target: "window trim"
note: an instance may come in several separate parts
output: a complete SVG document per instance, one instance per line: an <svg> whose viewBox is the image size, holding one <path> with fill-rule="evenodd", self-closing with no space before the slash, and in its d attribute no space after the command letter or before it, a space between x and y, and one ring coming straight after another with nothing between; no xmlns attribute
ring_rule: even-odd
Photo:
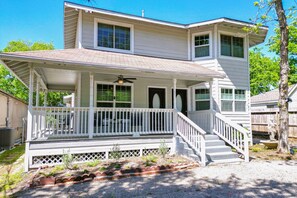
<svg viewBox="0 0 297 198"><path fill-rule="evenodd" d="M219 92L220 98L219 103L220 101L220 109L222 113L226 113L239 114L247 114L249 112L248 107L248 100L247 93L248 95L248 90L245 88L237 87L239 88L231 87L220 87ZM222 108L222 100L231 101L232 101L232 111L223 111ZM232 99L222 99L222 89L232 89ZM245 111L235 111L235 102L238 101L245 101ZM235 97L235 90L244 90L245 92L245 100L236 100Z"/></svg>
<svg viewBox="0 0 297 198"><path fill-rule="evenodd" d="M104 107L97 107L97 101L98 103L97 96L97 85L100 84L109 85L113 85L114 89L113 93L115 97L116 88L115 90L116 85L118 85L119 84L105 81L94 81L94 107L97 108L106 108ZM126 86L130 86L131 88L131 107L129 108L134 108L134 84L128 83L124 83L121 85ZM109 103L113 103L113 107L106 107L109 108L123 108L121 107L116 107L116 103L127 103L129 102L124 102L118 101L118 102L114 99L111 101L101 101L104 102Z"/></svg>
<svg viewBox="0 0 297 198"><path fill-rule="evenodd" d="M200 112L203 111L207 111L211 110L211 103L210 105L211 101L211 91L209 87L198 87L194 88L194 111ZM199 99L197 100L196 97L196 90L197 90L200 89L204 89L209 90L209 97L210 95L209 99ZM197 101L204 101L209 101L209 109L201 110L197 110L196 107L197 107L196 104Z"/></svg>
<svg viewBox="0 0 297 198"><path fill-rule="evenodd" d="M132 24L125 23L113 21L103 19L95 18L94 21L94 41L93 46L94 44L94 49L98 49L100 50L116 52L127 53L134 53L134 25ZM115 48L101 47L97 45L98 43L98 23L103 23L105 24L118 26L130 28L130 50L117 49Z"/></svg>
<svg viewBox="0 0 297 198"><path fill-rule="evenodd" d="M242 34L237 34L229 32L223 31L218 31L219 33L218 40L219 54L219 58L225 59L229 59L241 61L245 61L249 60L247 58L247 48L248 50L247 43L247 36ZM221 54L221 35L223 35L235 37L243 38L243 49L244 47L243 56L244 54L243 58L231 56L226 56Z"/></svg>
<svg viewBox="0 0 297 198"><path fill-rule="evenodd" d="M213 44L212 37L212 31L206 31L202 32L194 33L192 35L192 60L199 60L208 59L212 58L213 49L212 48ZM195 36L199 36L206 35L208 34L209 36L209 56L201 57L195 57Z"/></svg>

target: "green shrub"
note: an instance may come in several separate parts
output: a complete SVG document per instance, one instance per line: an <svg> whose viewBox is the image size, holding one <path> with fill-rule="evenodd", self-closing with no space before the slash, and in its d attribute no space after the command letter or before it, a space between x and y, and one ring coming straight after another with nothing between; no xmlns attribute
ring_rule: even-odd
<svg viewBox="0 0 297 198"><path fill-rule="evenodd" d="M90 167L95 167L100 164L100 161L96 159L96 160L91 161L86 163L87 166Z"/></svg>
<svg viewBox="0 0 297 198"><path fill-rule="evenodd" d="M55 166L51 171L51 174L54 175L59 172L64 170L64 166L60 165Z"/></svg>
<svg viewBox="0 0 297 198"><path fill-rule="evenodd" d="M158 158L157 156L151 154L149 155L143 157L143 158L145 165L146 166L151 166L152 164L157 162Z"/></svg>
<svg viewBox="0 0 297 198"><path fill-rule="evenodd" d="M100 171L104 171L108 169L105 167L100 167L99 169Z"/></svg>
<svg viewBox="0 0 297 198"><path fill-rule="evenodd" d="M72 154L68 151L67 153L63 154L62 159L64 167L64 168L68 169L72 169L73 167L73 163L74 159Z"/></svg>
<svg viewBox="0 0 297 198"><path fill-rule="evenodd" d="M118 144L114 144L112 148L111 149L110 153L108 154L110 154L110 158L112 159L119 160L121 157L120 146Z"/></svg>
<svg viewBox="0 0 297 198"><path fill-rule="evenodd" d="M160 144L159 149L159 153L164 159L168 151L168 147L165 142L165 140L163 140Z"/></svg>

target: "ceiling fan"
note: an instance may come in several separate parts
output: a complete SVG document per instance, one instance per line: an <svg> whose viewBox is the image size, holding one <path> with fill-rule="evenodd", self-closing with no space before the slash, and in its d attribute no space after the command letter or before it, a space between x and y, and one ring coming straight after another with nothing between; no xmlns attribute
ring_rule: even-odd
<svg viewBox="0 0 297 198"><path fill-rule="evenodd" d="M138 80L135 78L124 78L123 75L119 75L117 80L113 82L116 83L120 84L127 83L133 83L132 79L133 80Z"/></svg>

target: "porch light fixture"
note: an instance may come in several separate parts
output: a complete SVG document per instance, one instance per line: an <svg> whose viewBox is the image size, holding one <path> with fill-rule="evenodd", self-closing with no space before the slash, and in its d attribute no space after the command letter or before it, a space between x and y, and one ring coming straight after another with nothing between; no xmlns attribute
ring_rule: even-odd
<svg viewBox="0 0 297 198"><path fill-rule="evenodd" d="M119 84L123 84L124 82L124 80L122 79L118 79L117 83Z"/></svg>

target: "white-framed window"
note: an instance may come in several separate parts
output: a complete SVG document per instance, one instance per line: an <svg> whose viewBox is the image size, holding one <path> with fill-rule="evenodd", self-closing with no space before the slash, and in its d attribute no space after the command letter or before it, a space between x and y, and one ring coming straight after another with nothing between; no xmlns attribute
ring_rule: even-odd
<svg viewBox="0 0 297 198"><path fill-rule="evenodd" d="M246 112L246 91L241 89L235 89L235 112Z"/></svg>
<svg viewBox="0 0 297 198"><path fill-rule="evenodd" d="M212 49L211 36L211 32L200 32L202 33L193 34L192 39L192 44L193 46L192 51L192 55L193 59L200 59L207 58L211 57L211 51L212 53L211 47Z"/></svg>
<svg viewBox="0 0 297 198"><path fill-rule="evenodd" d="M221 110L224 112L246 112L246 90L242 89L225 88L221 88Z"/></svg>
<svg viewBox="0 0 297 198"><path fill-rule="evenodd" d="M221 54L222 56L226 56L240 58L244 58L244 38L242 37L238 37L225 34L220 34L220 40Z"/></svg>
<svg viewBox="0 0 297 198"><path fill-rule="evenodd" d="M129 52L133 52L134 50L134 26L130 24L121 23L117 22L100 19L95 19L94 30L94 47L98 49L109 50L107 51Z"/></svg>
<svg viewBox="0 0 297 198"><path fill-rule="evenodd" d="M98 107L115 107L130 108L132 107L133 97L132 99L133 93L133 87L132 85L124 84L122 85L96 82L96 97L95 99L97 108Z"/></svg>
<svg viewBox="0 0 297 198"><path fill-rule="evenodd" d="M200 88L199 89L195 89L195 110L198 111L205 110L209 110L210 108L210 93L209 89L203 88L204 89Z"/></svg>

